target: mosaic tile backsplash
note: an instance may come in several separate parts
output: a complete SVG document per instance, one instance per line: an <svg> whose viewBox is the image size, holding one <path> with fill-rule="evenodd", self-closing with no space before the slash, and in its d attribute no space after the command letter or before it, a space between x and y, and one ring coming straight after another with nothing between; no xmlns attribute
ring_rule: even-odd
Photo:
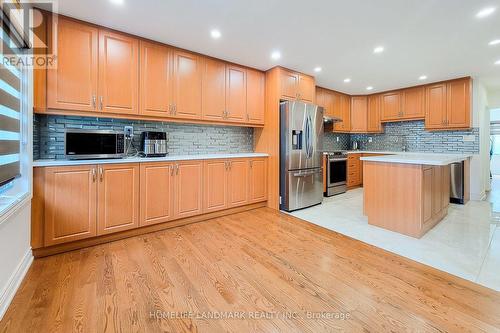
<svg viewBox="0 0 500 333"><path fill-rule="evenodd" d="M169 137L168 148L169 154L174 155L212 154L217 153L242 153L253 152L253 128L188 124L147 121L70 116L34 115L34 159L64 159L64 133L66 129L85 129L124 130L124 126L134 126L134 146L140 149L140 136L143 131L166 131Z"/></svg>
<svg viewBox="0 0 500 333"><path fill-rule="evenodd" d="M169 135L169 154L176 155L180 154L185 155L216 153L241 153L253 151L253 129L241 127L202 125L115 119L83 117L34 115L34 159L64 159L64 129L104 129L123 130L125 126L134 126L134 145L140 149L140 134L144 131L166 131ZM348 134L326 133L324 139L323 150L327 151L338 150L349 150L353 140L359 141L361 150L388 151L402 151L404 147L410 152L457 153L468 153L475 154L479 153L479 128L474 128L467 131L452 131L430 132L425 130L423 121L386 123L384 134ZM464 136L471 136L475 140L464 142Z"/></svg>
<svg viewBox="0 0 500 333"><path fill-rule="evenodd" d="M475 128L465 131L446 131L430 132L425 130L424 121L411 121L405 122L386 123L384 134L354 134L349 137L351 141L356 140L360 142L360 149L364 150L387 151L402 151L406 147L406 151L413 152L446 153L466 153L475 154L479 153L479 128ZM473 141L464 141L464 136L468 136L475 137ZM370 137L373 142L368 142Z"/></svg>

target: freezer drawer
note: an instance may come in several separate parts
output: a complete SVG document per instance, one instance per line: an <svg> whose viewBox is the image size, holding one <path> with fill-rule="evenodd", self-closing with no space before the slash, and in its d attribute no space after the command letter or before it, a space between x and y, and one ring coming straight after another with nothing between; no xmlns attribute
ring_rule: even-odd
<svg viewBox="0 0 500 333"><path fill-rule="evenodd" d="M285 172L284 177L284 188L282 187L281 199L282 203L280 209L287 211L291 211L312 206L321 203L323 199L323 169L321 168L291 171Z"/></svg>

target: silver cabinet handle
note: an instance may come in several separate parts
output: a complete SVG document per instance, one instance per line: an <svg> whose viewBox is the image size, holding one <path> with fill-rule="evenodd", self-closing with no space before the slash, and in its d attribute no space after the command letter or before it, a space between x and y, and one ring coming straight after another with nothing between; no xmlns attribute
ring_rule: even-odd
<svg viewBox="0 0 500 333"><path fill-rule="evenodd" d="M96 171L94 167L92 170L92 180L94 184L96 181Z"/></svg>
<svg viewBox="0 0 500 333"><path fill-rule="evenodd" d="M103 96L100 96L100 102L99 100L100 106L100 110L103 110Z"/></svg>
<svg viewBox="0 0 500 333"><path fill-rule="evenodd" d="M99 176L101 183L103 180L103 171L102 167L99 167Z"/></svg>
<svg viewBox="0 0 500 333"><path fill-rule="evenodd" d="M250 168L253 168L253 161L250 161Z"/></svg>
<svg viewBox="0 0 500 333"><path fill-rule="evenodd" d="M180 174L179 173L179 166L180 165L176 164L176 175Z"/></svg>
<svg viewBox="0 0 500 333"><path fill-rule="evenodd" d="M175 167L176 166L172 165L170 167L170 173L172 177L174 174Z"/></svg>
<svg viewBox="0 0 500 333"><path fill-rule="evenodd" d="M95 109L96 109L96 97L95 93L92 97L92 108Z"/></svg>

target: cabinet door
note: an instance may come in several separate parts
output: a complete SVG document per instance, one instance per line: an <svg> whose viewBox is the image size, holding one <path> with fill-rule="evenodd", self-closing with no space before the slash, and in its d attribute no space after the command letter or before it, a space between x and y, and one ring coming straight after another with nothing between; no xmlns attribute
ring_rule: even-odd
<svg viewBox="0 0 500 333"><path fill-rule="evenodd" d="M139 47L138 39L106 30L99 30L99 100L100 110L104 112L126 114L138 114L139 72L139 63L138 59Z"/></svg>
<svg viewBox="0 0 500 333"><path fill-rule="evenodd" d="M343 120L344 114L343 115L342 104L342 97L340 94L336 93L332 93L332 98L333 116ZM334 123L334 125L333 130L338 132L342 131L343 121L339 122Z"/></svg>
<svg viewBox="0 0 500 333"><path fill-rule="evenodd" d="M381 95L381 120L397 120L402 117L401 106L401 94L398 90L397 92L386 93Z"/></svg>
<svg viewBox="0 0 500 333"><path fill-rule="evenodd" d="M250 203L266 201L267 199L267 160L263 158L261 159L252 159L249 161L250 165L249 178L249 189L250 187L249 195L249 199Z"/></svg>
<svg viewBox="0 0 500 333"><path fill-rule="evenodd" d="M380 118L380 95L370 95L368 98L368 103L367 128L368 132L376 133L378 132L382 132L382 126Z"/></svg>
<svg viewBox="0 0 500 333"><path fill-rule="evenodd" d="M139 213L139 191L140 187L139 178L140 169L138 163L133 164L127 164L105 165L99 166L98 205L98 216L97 225L98 235L102 235L132 229L138 227Z"/></svg>
<svg viewBox="0 0 500 333"><path fill-rule="evenodd" d="M222 121L225 115L226 105L225 106L226 92L226 63L210 58L204 58L203 75L202 104L203 111L202 112L204 120L211 120Z"/></svg>
<svg viewBox="0 0 500 333"><path fill-rule="evenodd" d="M203 175L203 162L199 161L187 161L176 163L174 199L174 206L175 218L183 218L201 214L203 210L202 203L203 195L202 197Z"/></svg>
<svg viewBox="0 0 500 333"><path fill-rule="evenodd" d="M197 55L179 50L173 51L173 91L174 115L179 118L196 119L201 119L202 115L202 59Z"/></svg>
<svg viewBox="0 0 500 333"><path fill-rule="evenodd" d="M448 209L450 202L450 185L451 169L450 165L446 165L448 166L442 166L442 208L444 209Z"/></svg>
<svg viewBox="0 0 500 333"><path fill-rule="evenodd" d="M449 82L447 86L447 113L446 124L448 128L470 128L471 99L470 96L470 79L458 80Z"/></svg>
<svg viewBox="0 0 500 333"><path fill-rule="evenodd" d="M247 114L248 116L247 121L254 124L264 125L265 95L265 74L259 71L247 69Z"/></svg>
<svg viewBox="0 0 500 333"><path fill-rule="evenodd" d="M363 133L367 132L367 111L368 113L367 96L353 96L351 99L351 132Z"/></svg>
<svg viewBox="0 0 500 333"><path fill-rule="evenodd" d="M351 128L351 119L350 96L344 95L340 95L340 106L342 114L341 118L342 122L338 123L341 132L349 132Z"/></svg>
<svg viewBox="0 0 500 333"><path fill-rule="evenodd" d="M228 207L233 207L243 205L248 203L248 196L249 192L248 179L249 161L245 159L246 160L231 160L230 163L228 178L228 186L229 198Z"/></svg>
<svg viewBox="0 0 500 333"><path fill-rule="evenodd" d="M313 103L315 102L315 81L313 77L308 76L299 74L298 96L299 99L306 102Z"/></svg>
<svg viewBox="0 0 500 333"><path fill-rule="evenodd" d="M442 178L443 180L443 171L442 167L438 166L434 166L432 169L433 174L432 187L432 215L433 217L439 214L443 208L442 199L442 194L443 188L442 190L443 183Z"/></svg>
<svg viewBox="0 0 500 333"><path fill-rule="evenodd" d="M359 154L351 154L348 156L347 167L347 186L349 187L358 186L361 184L360 163L360 159L361 155Z"/></svg>
<svg viewBox="0 0 500 333"><path fill-rule="evenodd" d="M226 65L226 102L227 120L234 122L245 122L247 113L246 107L247 97L247 90L246 69L244 68L232 65Z"/></svg>
<svg viewBox="0 0 500 333"><path fill-rule="evenodd" d="M172 198L173 186L173 172L174 168L172 163L148 163L140 165L140 226L150 225L165 222L171 220L173 216L173 202Z"/></svg>
<svg viewBox="0 0 500 333"><path fill-rule="evenodd" d="M404 113L402 118L409 119L424 119L425 115L424 103L425 89L424 87L416 87L418 88L405 89L402 93L402 104L403 104L402 108Z"/></svg>
<svg viewBox="0 0 500 333"><path fill-rule="evenodd" d="M227 208L228 198L228 161L224 160L209 160L204 162L204 190L203 211L206 213L221 210Z"/></svg>
<svg viewBox="0 0 500 333"><path fill-rule="evenodd" d="M172 88L171 83L171 50L168 48L159 44L142 41L140 43L140 99L140 114L161 117L166 117L170 116L171 96L171 92Z"/></svg>
<svg viewBox="0 0 500 333"><path fill-rule="evenodd" d="M281 79L281 96L286 99L290 99L294 100L298 98L299 75L296 73L281 69L280 71Z"/></svg>
<svg viewBox="0 0 500 333"><path fill-rule="evenodd" d="M437 129L444 128L445 124L447 109L447 87L446 83L441 83L432 85L426 87L425 110L426 115L425 118L425 127L428 129Z"/></svg>
<svg viewBox="0 0 500 333"><path fill-rule="evenodd" d="M58 109L84 111L96 111L97 105L98 56L98 29L90 26L86 24L82 24L65 18L59 17L55 24L55 29L57 29L57 68L47 70L47 102L49 108Z"/></svg>
<svg viewBox="0 0 500 333"><path fill-rule="evenodd" d="M97 193L97 183L95 166L84 165L80 166L45 168L45 237L44 245L48 246L96 236L96 215Z"/></svg>

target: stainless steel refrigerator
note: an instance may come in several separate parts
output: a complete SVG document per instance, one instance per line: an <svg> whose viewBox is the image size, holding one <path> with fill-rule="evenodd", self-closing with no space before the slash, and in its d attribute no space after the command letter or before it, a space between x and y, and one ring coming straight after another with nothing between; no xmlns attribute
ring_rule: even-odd
<svg viewBox="0 0 500 333"><path fill-rule="evenodd" d="M312 206L321 203L323 199L323 180L322 157L323 133L323 108L315 105L296 101L280 102L280 210L291 211Z"/></svg>

